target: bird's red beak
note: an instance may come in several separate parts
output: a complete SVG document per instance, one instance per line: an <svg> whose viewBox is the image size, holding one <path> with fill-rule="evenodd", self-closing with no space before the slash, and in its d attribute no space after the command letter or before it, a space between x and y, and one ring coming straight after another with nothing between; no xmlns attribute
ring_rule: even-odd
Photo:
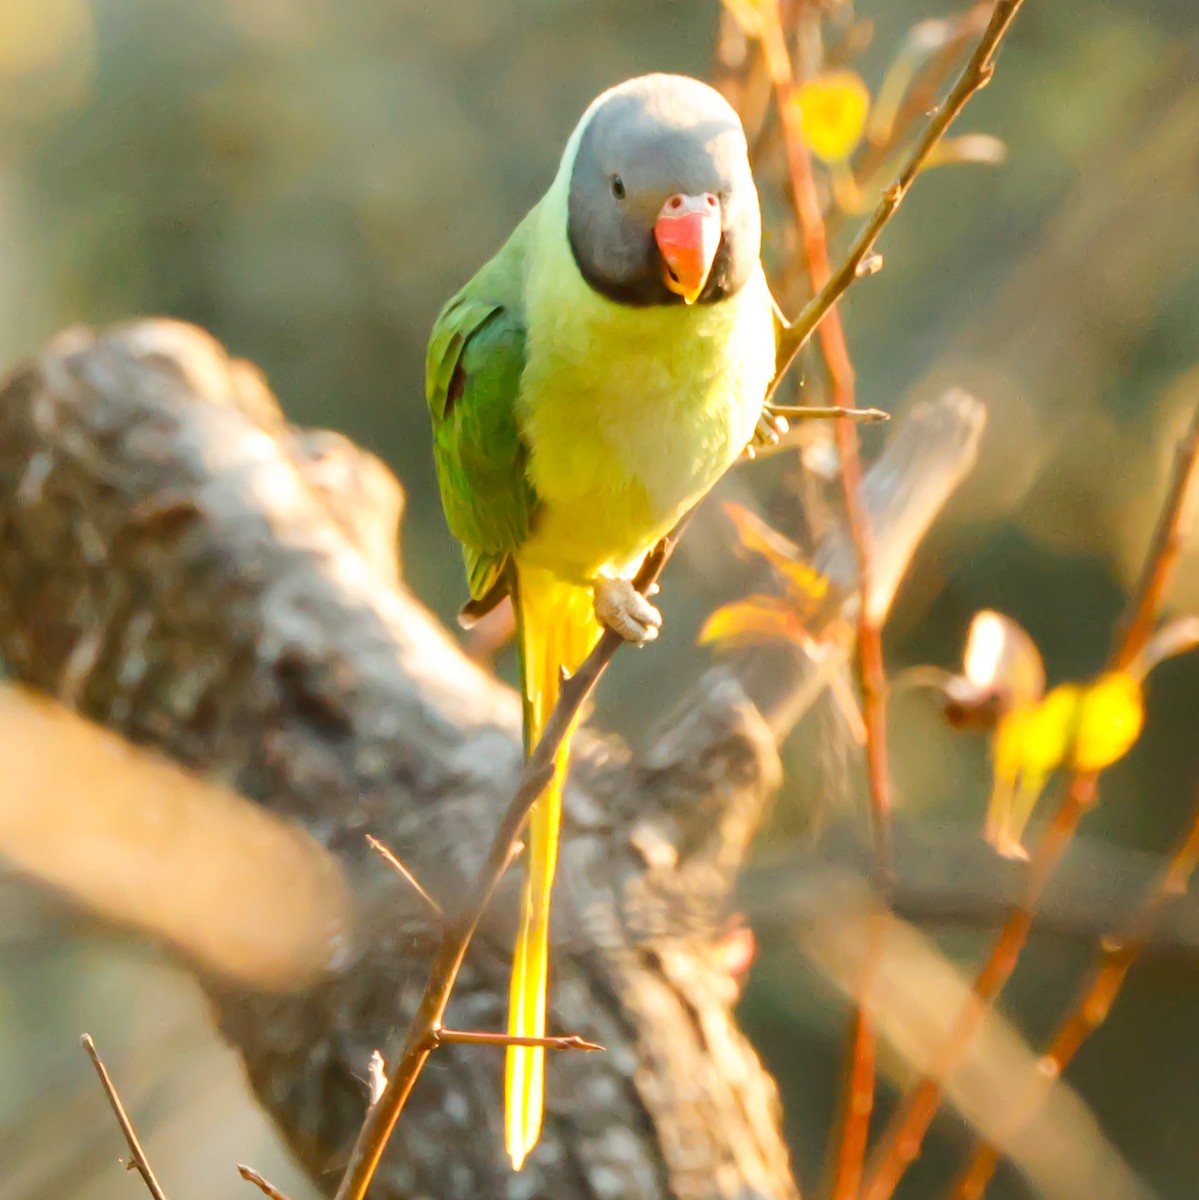
<svg viewBox="0 0 1199 1200"><path fill-rule="evenodd" d="M705 287L721 238L721 213L718 198L709 192L695 197L677 193L665 202L654 227L654 237L662 257L664 282L669 289L679 295L687 306L695 303Z"/></svg>

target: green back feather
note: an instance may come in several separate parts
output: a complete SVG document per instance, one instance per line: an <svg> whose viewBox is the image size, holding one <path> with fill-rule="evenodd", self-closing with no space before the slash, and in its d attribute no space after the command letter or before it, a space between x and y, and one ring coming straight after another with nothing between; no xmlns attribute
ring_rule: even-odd
<svg viewBox="0 0 1199 1200"><path fill-rule="evenodd" d="M435 457L443 507L451 530L462 544L470 593L476 599L484 598L502 576L510 555L526 540L537 500L526 470L527 450L517 418L517 401L525 359L525 331L519 299L523 238L515 237L440 313L429 340L426 373L426 396L433 424Z"/></svg>

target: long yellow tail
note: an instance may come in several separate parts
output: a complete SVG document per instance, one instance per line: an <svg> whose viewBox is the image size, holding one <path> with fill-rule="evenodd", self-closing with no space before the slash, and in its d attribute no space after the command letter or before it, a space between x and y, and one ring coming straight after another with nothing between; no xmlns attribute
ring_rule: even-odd
<svg viewBox="0 0 1199 1200"><path fill-rule="evenodd" d="M595 644L602 632L594 617L591 591L562 582L543 569L519 565L513 595L516 612L524 705L524 734L526 754L536 746L557 700L561 671L574 672ZM509 1033L514 1036L543 1037L545 1033L550 898L556 865L563 785L567 770L573 725L557 755L553 779L533 808L529 821L526 877L510 989ZM544 1096L544 1048L510 1046L506 1053L505 1104L506 1147L514 1169L519 1169L538 1139L542 1123Z"/></svg>

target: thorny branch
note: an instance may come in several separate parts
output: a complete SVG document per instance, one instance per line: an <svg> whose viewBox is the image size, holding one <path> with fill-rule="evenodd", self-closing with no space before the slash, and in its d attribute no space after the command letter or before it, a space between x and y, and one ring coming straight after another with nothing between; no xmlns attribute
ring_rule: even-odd
<svg viewBox="0 0 1199 1200"><path fill-rule="evenodd" d="M123 1103L91 1036L85 1033L81 1038L81 1044L91 1060L131 1153L128 1168L137 1170L154 1200L167 1200L166 1195L151 1167Z"/></svg>
<svg viewBox="0 0 1199 1200"><path fill-rule="evenodd" d="M905 1096L885 1130L863 1190L863 1200L888 1200L919 1150L941 1102L942 1082L961 1060L976 1033L988 1007L994 1002L1013 972L1031 929L1040 896L1063 856L1085 811L1095 802L1098 773L1085 772L1071 775L1062 799L1032 857L1022 899L1010 915L974 981L971 1002L958 1015L933 1069ZM1190 498L1199 466L1199 410L1179 447L1175 473L1137 586L1129 602L1119 641L1110 658L1109 669L1119 669L1133 660L1155 626L1177 562L1177 551L1190 515Z"/></svg>
<svg viewBox="0 0 1199 1200"><path fill-rule="evenodd" d="M430 969L429 982L394 1063L385 1091L368 1110L334 1200L363 1200L389 1139L434 1044L430 1038L439 1027L472 936L512 856L512 848L532 806L552 776L554 756L577 713L594 690L622 641L609 629L579 670L565 681L543 737L524 766L519 785L493 839L484 867L460 915L447 926ZM782 336L768 399L810 335L857 275L882 229L890 219L932 150L965 103L990 77L990 59L1021 0L1002 0L966 71L915 147L896 183L887 191L875 215L851 249L846 260ZM686 525L687 517L647 558L634 584L643 592L656 582Z"/></svg>

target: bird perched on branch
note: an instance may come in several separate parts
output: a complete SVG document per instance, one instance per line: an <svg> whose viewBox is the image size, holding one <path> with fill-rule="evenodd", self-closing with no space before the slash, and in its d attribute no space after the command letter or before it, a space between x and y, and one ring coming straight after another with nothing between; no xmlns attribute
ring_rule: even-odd
<svg viewBox="0 0 1199 1200"><path fill-rule="evenodd" d="M500 250L443 309L431 334L427 363L427 393L442 500L450 528L462 543L471 598L462 615L470 623L510 595L516 615L527 753L536 745L558 696L561 672L574 672L607 626L638 644L656 638L662 616L630 583L643 557L725 472L753 438L774 373L779 319L760 261L760 208L740 119L719 93L694 79L658 74L627 81L593 101L569 139L553 184ZM556 763L555 778L532 810L527 870L510 994L510 1033L524 1038L544 1035L550 891L554 874L568 740ZM505 1084L506 1146L514 1167L519 1168L539 1136L543 1105L544 1049L508 1047Z"/></svg>

